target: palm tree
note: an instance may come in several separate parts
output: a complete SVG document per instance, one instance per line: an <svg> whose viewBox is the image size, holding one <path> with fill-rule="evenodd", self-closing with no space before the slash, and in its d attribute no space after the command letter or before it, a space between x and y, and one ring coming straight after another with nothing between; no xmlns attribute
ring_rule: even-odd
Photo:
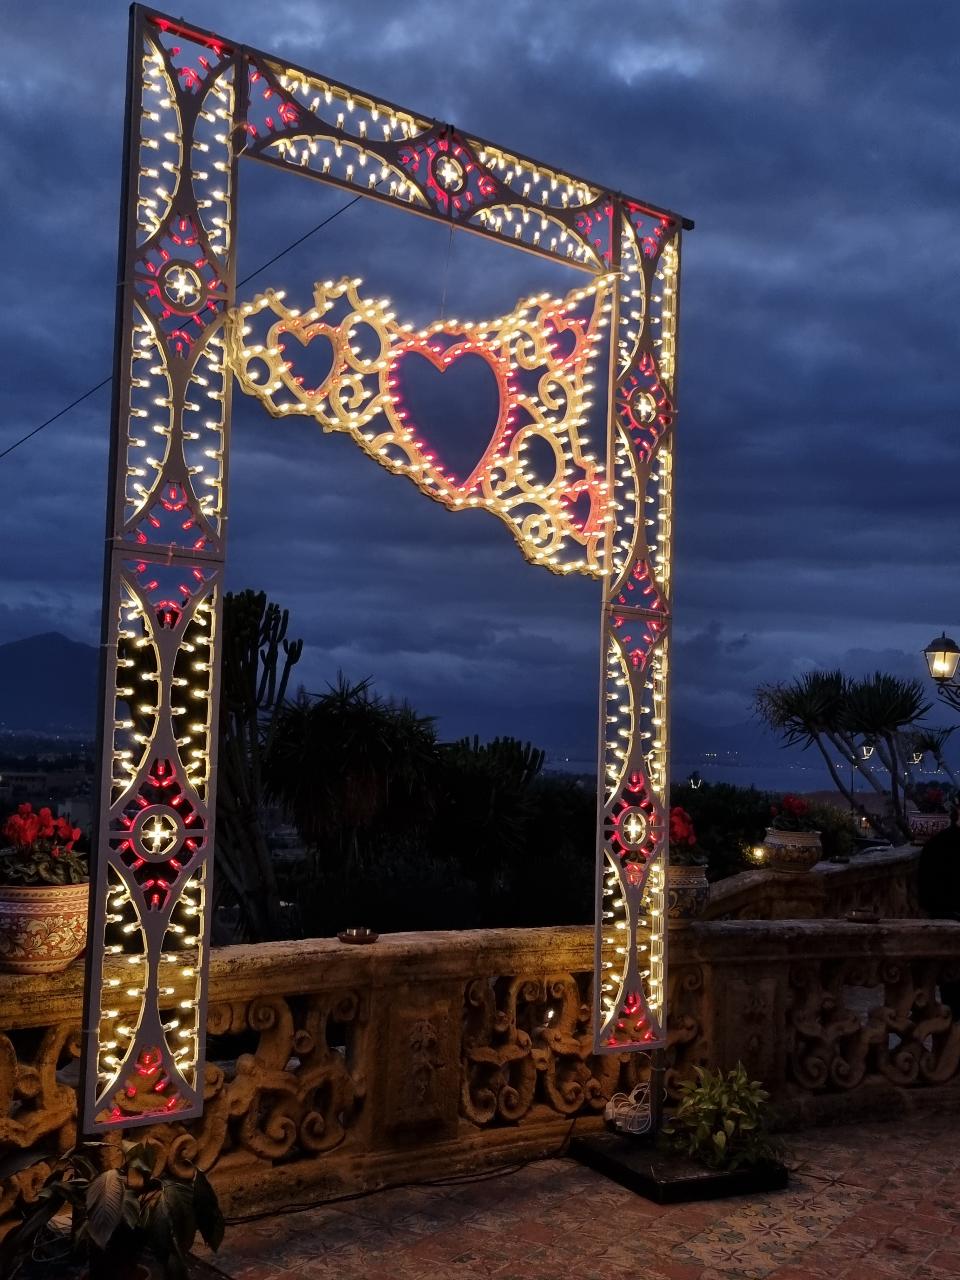
<svg viewBox="0 0 960 1280"><path fill-rule="evenodd" d="M545 756L543 751L511 737L498 737L485 744L476 737L445 744L442 749L441 811L437 825L439 833L457 831L455 855L469 868L481 857L488 866L493 861L504 865L527 848L527 828L530 816L529 791L541 771Z"/></svg>

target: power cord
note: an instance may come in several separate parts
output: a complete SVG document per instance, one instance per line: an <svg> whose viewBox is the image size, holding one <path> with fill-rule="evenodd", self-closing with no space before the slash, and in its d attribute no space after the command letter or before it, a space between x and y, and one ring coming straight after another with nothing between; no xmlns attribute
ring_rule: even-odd
<svg viewBox="0 0 960 1280"><path fill-rule="evenodd" d="M463 1186L490 1181L515 1174L530 1166L543 1160L561 1158L566 1154L578 1117L574 1117L556 1150L545 1155L533 1157L494 1167L475 1174L465 1174L452 1177L427 1180L410 1180L330 1198L318 1199L248 1215L226 1218L226 1224L233 1226L307 1211L327 1205L340 1204L363 1199L381 1192L416 1187L450 1187Z"/></svg>
<svg viewBox="0 0 960 1280"><path fill-rule="evenodd" d="M361 200L363 196L357 195L339 207L309 230L246 276L236 284L238 288L245 284L329 224L348 209ZM27 433L3 450L0 454L1 460L98 391L113 381L113 375L109 375L86 391L45 421Z"/></svg>

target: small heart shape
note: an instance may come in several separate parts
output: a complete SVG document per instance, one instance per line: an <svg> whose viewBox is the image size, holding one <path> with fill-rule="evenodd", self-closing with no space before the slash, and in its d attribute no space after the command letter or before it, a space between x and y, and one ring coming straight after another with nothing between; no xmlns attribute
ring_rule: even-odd
<svg viewBox="0 0 960 1280"><path fill-rule="evenodd" d="M290 326L283 330L279 343L284 359L290 366L285 375L285 380L311 398L321 398L329 388L339 364L339 355L336 330L325 324L313 324L302 328ZM299 346L292 354L284 338L294 338Z"/></svg>

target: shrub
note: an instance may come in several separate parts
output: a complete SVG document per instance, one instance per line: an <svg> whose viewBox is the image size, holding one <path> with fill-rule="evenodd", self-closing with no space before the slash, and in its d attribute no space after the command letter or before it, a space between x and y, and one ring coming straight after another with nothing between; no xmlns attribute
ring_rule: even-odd
<svg viewBox="0 0 960 1280"><path fill-rule="evenodd" d="M682 805L691 818L696 830L698 847L707 858L708 878L715 880L743 871L750 865L747 860L749 850L761 842L770 819L771 796L766 792L725 783L704 783L695 788L685 784L674 785L671 794L671 805Z"/></svg>
<svg viewBox="0 0 960 1280"><path fill-rule="evenodd" d="M680 1102L664 1132L667 1145L711 1169L732 1171L773 1162L781 1153L781 1146L769 1134L768 1094L758 1081L750 1081L742 1063L725 1075L721 1070L712 1071L696 1066L697 1079L685 1081L680 1085Z"/></svg>

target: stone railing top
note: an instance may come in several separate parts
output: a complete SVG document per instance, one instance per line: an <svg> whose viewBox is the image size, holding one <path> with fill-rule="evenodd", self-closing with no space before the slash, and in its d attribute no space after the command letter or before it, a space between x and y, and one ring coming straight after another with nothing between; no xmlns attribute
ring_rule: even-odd
<svg viewBox="0 0 960 1280"><path fill-rule="evenodd" d="M741 965L767 959L817 962L834 957L875 955L916 959L946 955L960 955L960 921L927 919L890 920L864 924L832 919L809 919L749 920L694 921L673 948L675 962Z"/></svg>
<svg viewBox="0 0 960 1280"><path fill-rule="evenodd" d="M215 948L211 954L212 995L216 1003L257 996L326 991L358 986L415 987L421 979L462 981L496 976L514 969L588 972L593 966L593 931L589 925L533 929L503 929L386 934L369 947L344 944L333 938ZM835 919L739 919L693 921L687 929L671 931L670 963L680 965L701 962L740 964L767 956L780 959L854 954L911 955L960 954L960 922L952 920L893 920L864 924ZM79 962L54 977L0 974L0 1025L34 1026L76 1016L82 999L83 967Z"/></svg>
<svg viewBox="0 0 960 1280"><path fill-rule="evenodd" d="M711 920L731 918L749 919L842 918L852 910L872 909L885 918L915 918L922 914L916 899L916 874L921 850L913 844L856 854L848 863L821 861L806 872L774 870L758 867L713 883L703 917Z"/></svg>
<svg viewBox="0 0 960 1280"><path fill-rule="evenodd" d="M432 980L480 977L499 973L521 961L551 969L590 969L593 964L593 927L576 925L526 929L498 929L384 934L373 945L344 944L334 937L213 948L210 957L211 989L217 1002L250 996L251 991L263 996L332 989L361 983L397 987L428 974ZM83 964L77 961L59 976L0 973L0 1027L4 1013L22 1025L36 1025L52 1019L74 1016L82 1000ZM125 977L122 959L107 963L104 975ZM128 1002L119 994L116 1002L124 1008Z"/></svg>
<svg viewBox="0 0 960 1280"><path fill-rule="evenodd" d="M849 863L839 863L828 861L821 861L812 869L815 874L830 876L837 875L851 875L861 871L894 869L911 864L919 859L921 850L919 846L912 844L891 847L883 847L854 855Z"/></svg>

